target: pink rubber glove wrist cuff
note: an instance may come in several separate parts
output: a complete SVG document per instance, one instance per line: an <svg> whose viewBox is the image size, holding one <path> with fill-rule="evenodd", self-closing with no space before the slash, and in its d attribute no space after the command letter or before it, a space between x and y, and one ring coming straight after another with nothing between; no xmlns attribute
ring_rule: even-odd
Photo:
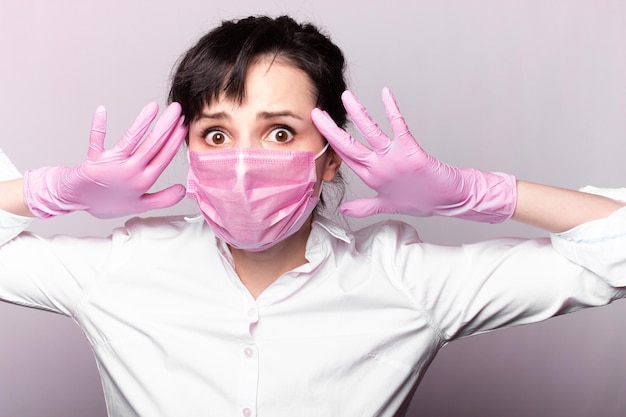
<svg viewBox="0 0 626 417"><path fill-rule="evenodd" d="M47 167L29 170L24 175L24 201L29 210L36 218L45 219L69 213L77 209L62 209L63 204L51 192L57 187L52 186L48 182L50 178L58 178L59 172L68 168L59 166L57 167Z"/></svg>
<svg viewBox="0 0 626 417"><path fill-rule="evenodd" d="M501 223L511 218L515 211L517 203L517 181L514 175L498 172L487 172L476 169L461 169L465 180L471 183L472 191L468 193L468 199L453 207L437 207L433 214L493 224Z"/></svg>

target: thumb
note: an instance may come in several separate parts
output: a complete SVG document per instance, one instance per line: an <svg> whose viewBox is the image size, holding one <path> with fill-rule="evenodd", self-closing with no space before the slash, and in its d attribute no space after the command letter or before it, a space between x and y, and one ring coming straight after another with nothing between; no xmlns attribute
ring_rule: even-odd
<svg viewBox="0 0 626 417"><path fill-rule="evenodd" d="M373 197L371 198L367 198L357 199L341 204L339 211L343 214L352 217L361 218L377 214L386 213L383 205L382 207L379 197Z"/></svg>
<svg viewBox="0 0 626 417"><path fill-rule="evenodd" d="M184 197L186 193L185 187L181 184L176 184L155 193L144 194L141 199L141 207L137 207L143 211L170 207L181 201Z"/></svg>

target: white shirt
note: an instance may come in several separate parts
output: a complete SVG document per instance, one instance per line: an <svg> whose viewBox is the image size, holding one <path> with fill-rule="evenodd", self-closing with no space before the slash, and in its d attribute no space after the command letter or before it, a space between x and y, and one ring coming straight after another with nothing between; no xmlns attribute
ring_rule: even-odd
<svg viewBox="0 0 626 417"><path fill-rule="evenodd" d="M0 299L70 315L84 331L93 348L101 374L108 411L113 416L367 416L372 415L391 416L408 405L413 389L440 348L457 338L497 328L533 322L588 306L603 305L626 294L605 281L623 285L625 276L609 274L605 280L556 253L548 239L502 239L457 247L445 247L421 243L414 228L396 221L382 222L351 235L322 218L314 223L305 254L309 263L283 275L254 301L235 274L227 247L217 240L202 218L167 217L131 220L109 238L38 237L24 232L0 248ZM553 238L568 242L585 241L587 253L605 251L607 243L626 247L626 210L622 209L608 218ZM611 236L588 243L580 232L590 228L612 230ZM614 260L623 271L625 254Z"/></svg>
<svg viewBox="0 0 626 417"><path fill-rule="evenodd" d="M489 330L533 322L586 307L602 305L625 296L626 273L626 208L605 219L591 222L550 239L501 239L458 247L444 247L421 242L415 230L402 222L383 222L351 234L324 219L315 219L306 249L307 263L285 274L254 300L235 274L228 248L215 237L201 217L135 218L108 238L76 238L60 236L46 239L24 232L0 247L0 299L65 314L82 327L96 355L109 416L263 416L402 416L421 377L439 350L452 340ZM13 217L0 211L0 224ZM554 250L582 264L578 266ZM626 189L615 196L626 199Z"/></svg>

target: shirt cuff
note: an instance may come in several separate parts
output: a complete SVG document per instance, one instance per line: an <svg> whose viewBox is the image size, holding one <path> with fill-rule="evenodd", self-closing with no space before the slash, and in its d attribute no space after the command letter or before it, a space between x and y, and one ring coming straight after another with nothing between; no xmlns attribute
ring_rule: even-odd
<svg viewBox="0 0 626 417"><path fill-rule="evenodd" d="M0 246L9 241L19 234L29 226L33 218L29 217L21 216L1 210L0 211Z"/></svg>
<svg viewBox="0 0 626 417"><path fill-rule="evenodd" d="M1 210L0 211L0 246L12 239L28 227L33 219L34 218L21 216ZM9 180L21 177L21 174L11 162L7 155L0 149L0 181Z"/></svg>
<svg viewBox="0 0 626 417"><path fill-rule="evenodd" d="M608 283L616 288L626 286L626 206L616 211L606 218L591 221L578 226L565 232L551 235L552 244L556 251L578 265L590 270L601 277ZM588 186L581 189L581 191L604 196L622 202L626 202L626 188L605 189Z"/></svg>
<svg viewBox="0 0 626 417"><path fill-rule="evenodd" d="M22 177L21 173L17 169L11 162L7 155L3 152L0 147L0 180L9 180Z"/></svg>

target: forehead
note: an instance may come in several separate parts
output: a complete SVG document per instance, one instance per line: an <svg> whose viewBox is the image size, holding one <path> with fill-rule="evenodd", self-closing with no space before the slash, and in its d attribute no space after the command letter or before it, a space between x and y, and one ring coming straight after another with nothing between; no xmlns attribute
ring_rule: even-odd
<svg viewBox="0 0 626 417"><path fill-rule="evenodd" d="M309 112L317 105L317 93L310 79L306 73L289 63L283 60L264 57L251 64L246 74L243 99L240 104L233 99L226 98L223 94L204 108L214 110L228 108L254 108L260 111L287 110Z"/></svg>

